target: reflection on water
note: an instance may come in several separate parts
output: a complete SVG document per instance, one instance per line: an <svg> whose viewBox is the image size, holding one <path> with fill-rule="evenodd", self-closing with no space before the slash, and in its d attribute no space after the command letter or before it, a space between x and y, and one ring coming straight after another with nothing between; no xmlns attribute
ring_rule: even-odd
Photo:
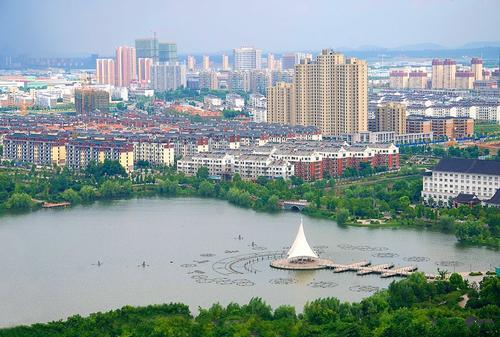
<svg viewBox="0 0 500 337"><path fill-rule="evenodd" d="M29 214L0 217L0 326L59 319L72 315L113 309L127 304L140 305L178 301L189 304L193 311L216 302L226 304L232 301L244 303L254 296L262 296L270 305L292 304L300 311L306 302L319 297L335 296L342 300L356 301L386 287L392 280L373 275L357 276L354 272L334 273L328 270L308 271L287 271L269 268L270 260L283 253L294 239L300 217L297 213L266 214L234 207L222 201L202 199L141 199L56 210L43 210ZM396 266L416 265L421 271L435 274L437 267L451 271L486 270L498 260L498 252L486 249L457 245L454 236L418 230L371 229L360 227L340 227L330 221L305 217L304 224L308 241L322 256L343 264L366 260L375 264L392 263Z"/></svg>

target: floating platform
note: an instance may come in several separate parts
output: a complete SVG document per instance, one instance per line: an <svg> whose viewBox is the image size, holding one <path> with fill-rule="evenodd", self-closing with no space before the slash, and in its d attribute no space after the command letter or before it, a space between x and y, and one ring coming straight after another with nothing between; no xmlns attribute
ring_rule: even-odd
<svg viewBox="0 0 500 337"><path fill-rule="evenodd" d="M313 259L315 260L303 261L299 262L291 261L288 259L282 259L274 260L270 263L271 267L280 269L293 270L313 270L326 269L328 263L333 261L326 259L318 259Z"/></svg>

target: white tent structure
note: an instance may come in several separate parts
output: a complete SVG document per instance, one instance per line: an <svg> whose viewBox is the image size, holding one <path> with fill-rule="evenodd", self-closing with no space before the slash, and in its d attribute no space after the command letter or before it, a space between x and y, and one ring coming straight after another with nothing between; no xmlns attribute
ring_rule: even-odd
<svg viewBox="0 0 500 337"><path fill-rule="evenodd" d="M287 254L287 260L306 260L317 259L318 255L312 250L308 243L304 233L302 219L295 239L292 245Z"/></svg>

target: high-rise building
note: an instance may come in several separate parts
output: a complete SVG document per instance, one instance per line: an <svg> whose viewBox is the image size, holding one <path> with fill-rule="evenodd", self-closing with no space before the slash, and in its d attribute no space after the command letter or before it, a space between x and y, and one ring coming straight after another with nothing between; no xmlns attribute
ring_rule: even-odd
<svg viewBox="0 0 500 337"><path fill-rule="evenodd" d="M295 124L317 126L324 135L336 135L363 131L367 131L368 117L367 62L354 58L345 58L343 54L326 49L317 56L315 61L304 59L295 68Z"/></svg>
<svg viewBox="0 0 500 337"><path fill-rule="evenodd" d="M75 110L78 115L90 115L97 111L102 112L107 112L109 109L109 103L110 97L107 91L90 88L84 88L80 89L75 89Z"/></svg>
<svg viewBox="0 0 500 337"><path fill-rule="evenodd" d="M233 71L229 73L228 84L228 89L231 91L242 91L249 92L251 87L251 73L248 71Z"/></svg>
<svg viewBox="0 0 500 337"><path fill-rule="evenodd" d="M199 75L199 88L202 89L217 90L218 88L218 81L217 72L213 71L201 71Z"/></svg>
<svg viewBox="0 0 500 337"><path fill-rule="evenodd" d="M483 63L482 59L476 58L472 58L471 61L471 68L472 72L474 75L474 81L479 81L483 80Z"/></svg>
<svg viewBox="0 0 500 337"><path fill-rule="evenodd" d="M449 59L445 59L444 61L443 82L443 88L450 89L454 89L456 85L456 62L453 60Z"/></svg>
<svg viewBox="0 0 500 337"><path fill-rule="evenodd" d="M423 89L427 88L427 72L419 70L414 70L409 73L409 75L408 88L413 89Z"/></svg>
<svg viewBox="0 0 500 337"><path fill-rule="evenodd" d="M96 59L96 80L98 84L113 85L115 84L115 63L114 59Z"/></svg>
<svg viewBox="0 0 500 337"><path fill-rule="evenodd" d="M267 123L295 124L295 117L294 113L295 109L294 90L293 84L289 83L280 82L276 86L267 88Z"/></svg>
<svg viewBox="0 0 500 337"><path fill-rule="evenodd" d="M457 89L473 89L474 85L474 81L475 75L473 72L465 70L461 70L463 71L457 71L456 74L455 84Z"/></svg>
<svg viewBox="0 0 500 337"><path fill-rule="evenodd" d="M438 59L434 59L432 62L432 73L431 88L434 89L443 88L444 86L444 62Z"/></svg>
<svg viewBox="0 0 500 337"><path fill-rule="evenodd" d="M115 85L119 87L128 87L132 81L137 80L136 54L136 49L132 47L124 46L116 48L116 58L115 63L116 67L115 74L116 78Z"/></svg>
<svg viewBox="0 0 500 337"><path fill-rule="evenodd" d="M154 64L159 61L159 43L157 37L154 38L149 38L137 39L135 40L136 56L139 58L149 58L153 59Z"/></svg>
<svg viewBox="0 0 500 337"><path fill-rule="evenodd" d="M272 53L268 53L267 58L267 69L271 71L273 71L275 68L275 62L274 55Z"/></svg>
<svg viewBox="0 0 500 337"><path fill-rule="evenodd" d="M306 54L302 52L298 52L294 53L286 53L282 55L281 64L282 62L282 69L286 70L287 69L294 69L295 65L299 64L302 59L306 58L310 60L312 60L312 54Z"/></svg>
<svg viewBox="0 0 500 337"><path fill-rule="evenodd" d="M392 88L399 89L403 89L408 88L409 84L409 76L407 71L403 70L395 70L390 72L389 87Z"/></svg>
<svg viewBox="0 0 500 337"><path fill-rule="evenodd" d="M227 71L230 69L229 66L229 60L228 55L224 54L222 56L222 70Z"/></svg>
<svg viewBox="0 0 500 337"><path fill-rule="evenodd" d="M391 102L377 107L375 114L375 125L376 131L393 131L397 134L406 134L406 105L398 103Z"/></svg>
<svg viewBox="0 0 500 337"><path fill-rule="evenodd" d="M177 62L177 46L175 43L165 42L159 42L158 45L158 56L159 62Z"/></svg>
<svg viewBox="0 0 500 337"><path fill-rule="evenodd" d="M195 58L193 56L189 55L187 57L187 70L190 71L194 71L195 67Z"/></svg>
<svg viewBox="0 0 500 337"><path fill-rule="evenodd" d="M181 87L186 87L186 67L184 64L174 63L159 63L157 64L153 64L151 68L151 77L152 89L162 91L174 90Z"/></svg>
<svg viewBox="0 0 500 337"><path fill-rule="evenodd" d="M202 70L206 71L210 69L210 60L208 55L203 55L202 64Z"/></svg>
<svg viewBox="0 0 500 337"><path fill-rule="evenodd" d="M155 37L151 38L135 39L135 46L137 53L137 58L153 58L153 63L160 62L177 62L177 46L175 43L163 42L159 42L157 38Z"/></svg>
<svg viewBox="0 0 500 337"><path fill-rule="evenodd" d="M261 58L262 50L249 47L244 47L240 48L233 49L234 57L234 71L261 69L261 65L262 61Z"/></svg>
<svg viewBox="0 0 500 337"><path fill-rule="evenodd" d="M456 78L456 62L450 59L446 59L443 61L435 58L432 62L432 83L431 85L432 89L454 89L456 84L455 82Z"/></svg>
<svg viewBox="0 0 500 337"><path fill-rule="evenodd" d="M149 83L149 82L151 78L151 67L153 63L153 59L151 58L138 58L137 63L138 61L138 79L140 83L145 84Z"/></svg>

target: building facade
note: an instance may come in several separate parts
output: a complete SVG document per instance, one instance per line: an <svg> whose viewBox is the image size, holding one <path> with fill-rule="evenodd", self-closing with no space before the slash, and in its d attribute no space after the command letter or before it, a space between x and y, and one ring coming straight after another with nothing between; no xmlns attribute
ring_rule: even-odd
<svg viewBox="0 0 500 337"><path fill-rule="evenodd" d="M294 85L290 83L282 83L277 84L276 86L267 88L267 123L295 124L295 117L294 112L295 108L294 93Z"/></svg>
<svg viewBox="0 0 500 337"><path fill-rule="evenodd" d="M262 50L254 48L248 47L242 47L240 48L235 48L233 51L234 61L234 65L233 70L237 71L241 71L261 69L262 57Z"/></svg>
<svg viewBox="0 0 500 337"><path fill-rule="evenodd" d="M78 115L90 115L97 111L103 112L107 112L109 109L110 96L107 91L91 88L84 88L80 89L75 89L75 110Z"/></svg>
<svg viewBox="0 0 500 337"><path fill-rule="evenodd" d="M379 132L382 131L393 131L397 134L402 134L406 133L406 105L398 103L391 102L377 107L375 114L375 131Z"/></svg>
<svg viewBox="0 0 500 337"><path fill-rule="evenodd" d="M474 195L481 201L490 200L500 187L500 161L496 160L488 160L453 158L444 158L430 171L426 172L423 177L423 189L421 193L424 202L431 204L447 205L460 194Z"/></svg>
<svg viewBox="0 0 500 337"><path fill-rule="evenodd" d="M116 68L115 73L116 78L115 85L119 87L129 87L131 83L137 79L136 48L125 46L116 48L116 53L115 64Z"/></svg>
<svg viewBox="0 0 500 337"><path fill-rule="evenodd" d="M114 85L116 80L115 71L115 63L114 59L96 59L96 82L99 84L110 85Z"/></svg>
<svg viewBox="0 0 500 337"><path fill-rule="evenodd" d="M158 64L153 64L151 68L151 77L152 89L162 91L174 90L181 87L186 87L186 67L184 64L174 63L176 64L164 63Z"/></svg>

